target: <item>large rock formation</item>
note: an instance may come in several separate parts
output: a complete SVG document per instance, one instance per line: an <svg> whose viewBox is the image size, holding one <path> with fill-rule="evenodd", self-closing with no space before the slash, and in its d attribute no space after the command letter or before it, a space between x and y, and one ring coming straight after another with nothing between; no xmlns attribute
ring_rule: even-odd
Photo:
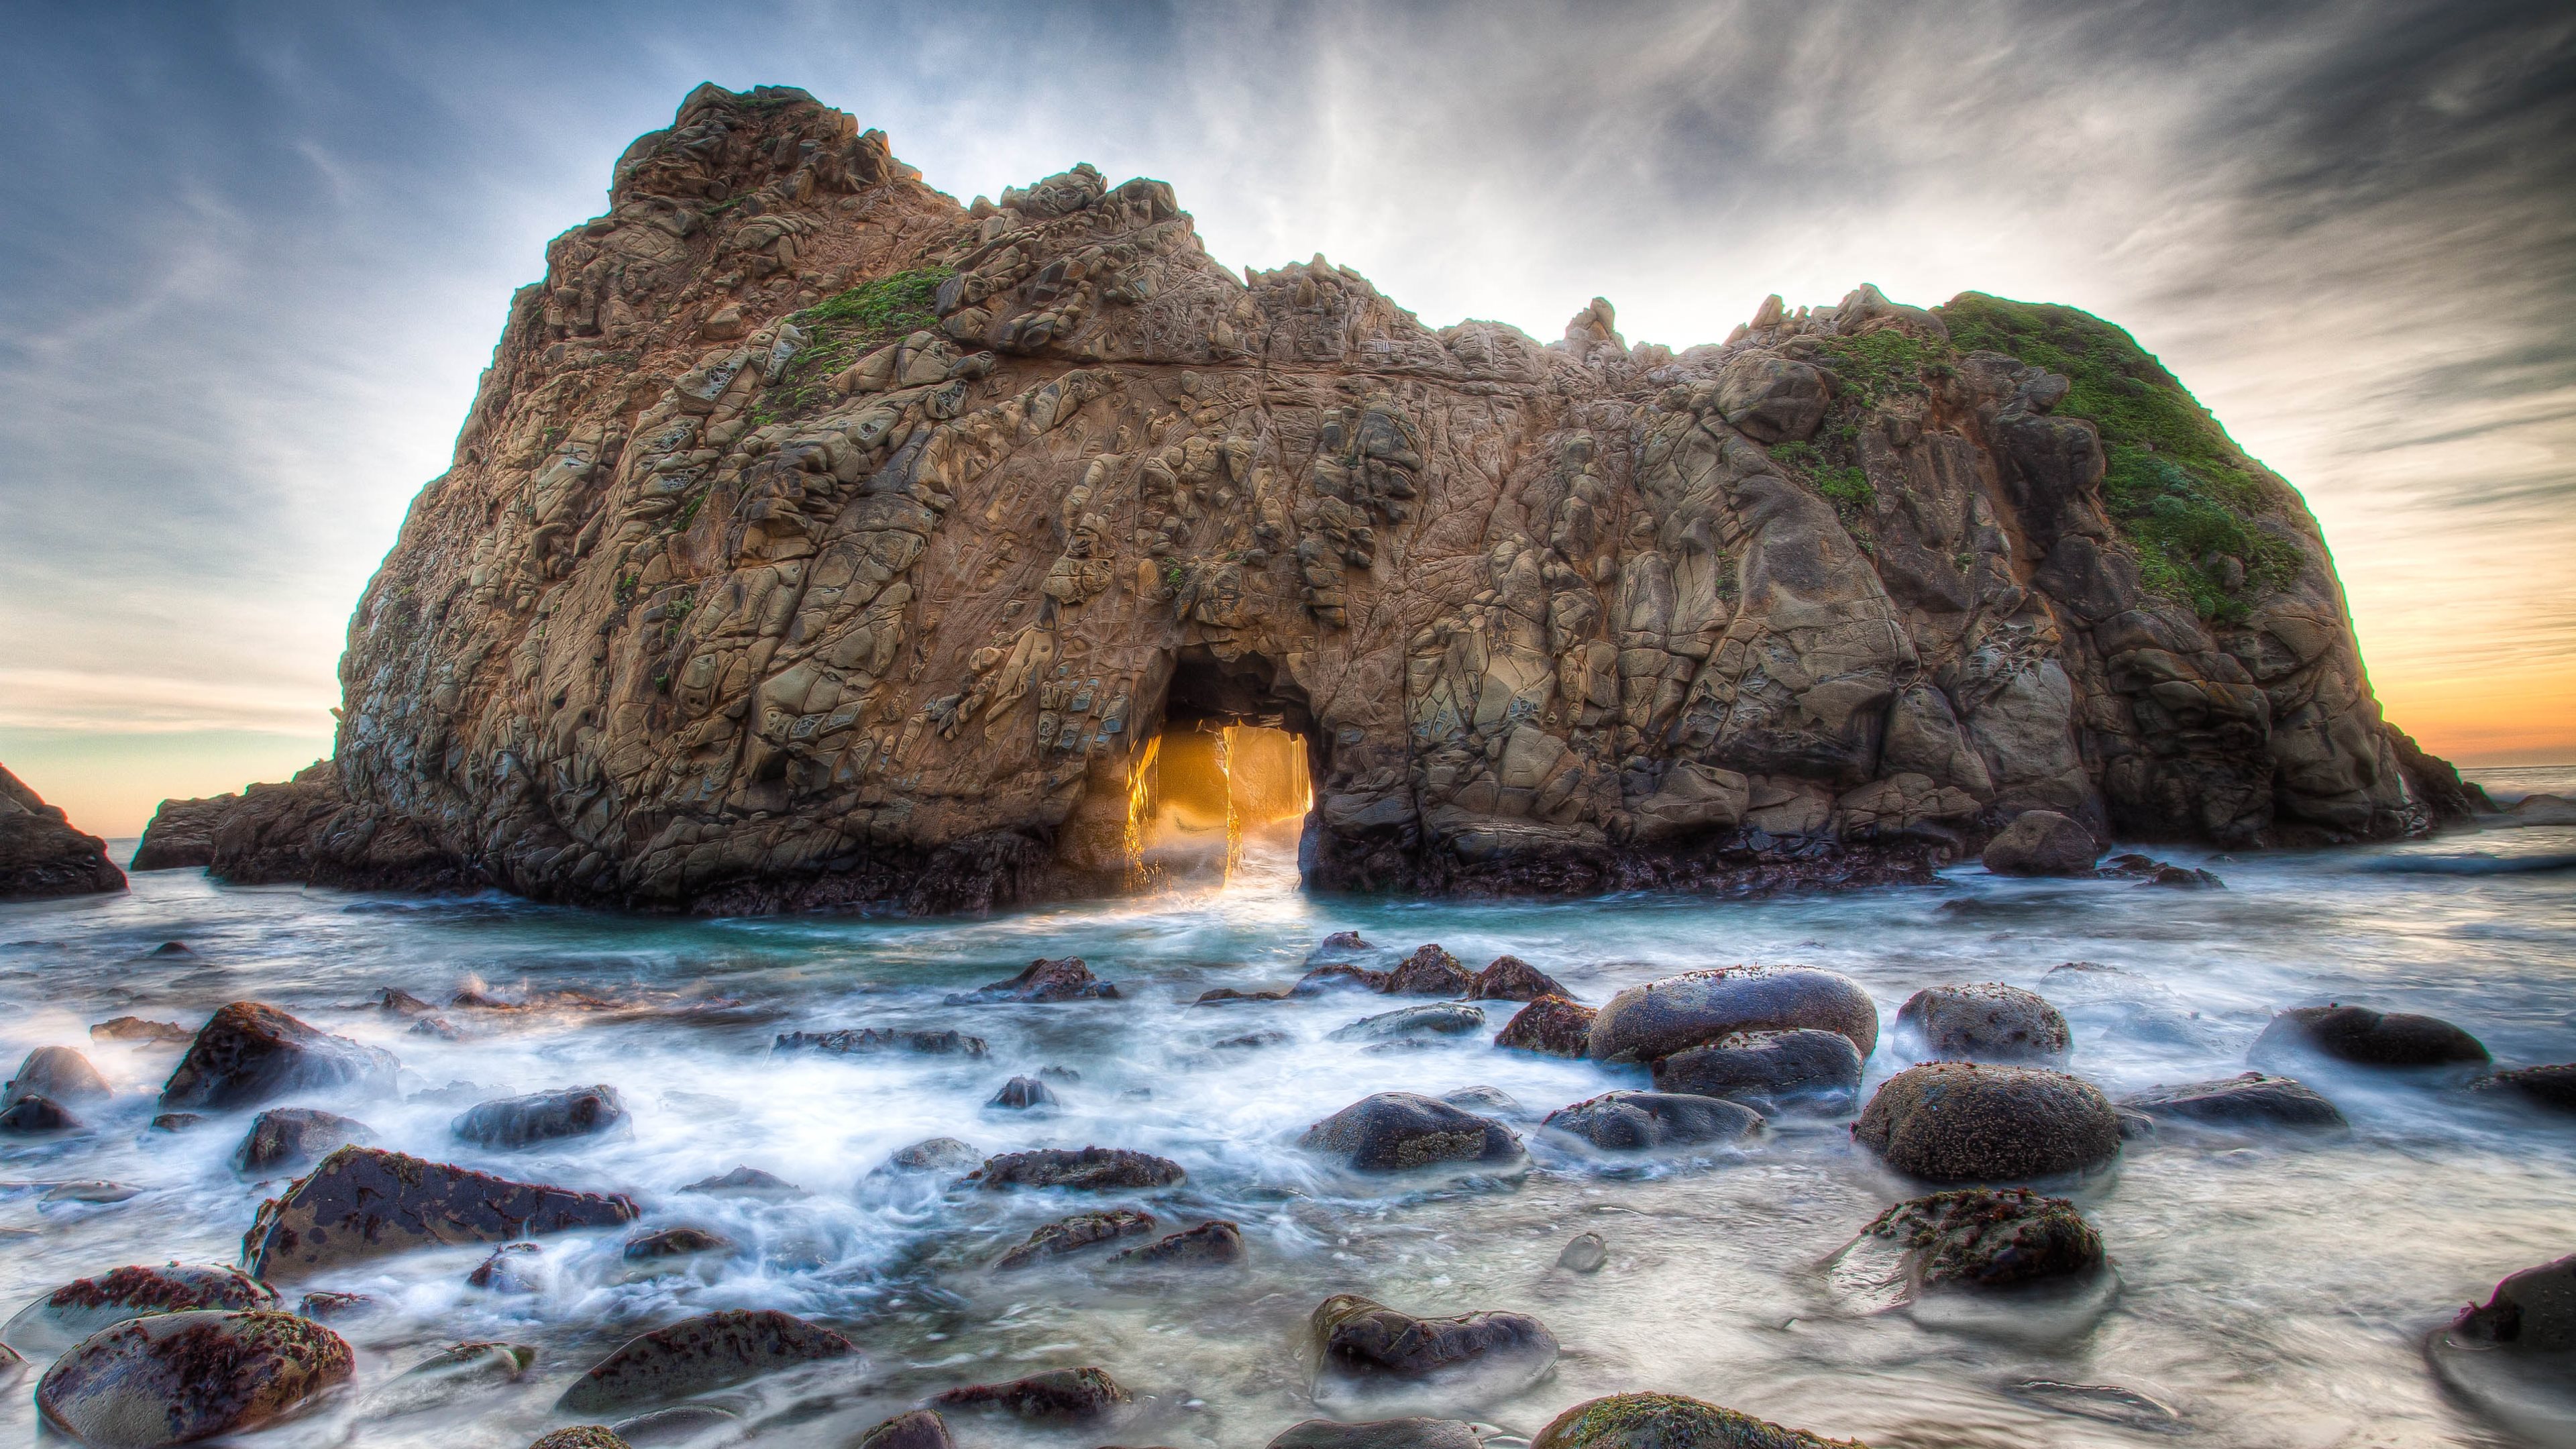
<svg viewBox="0 0 2576 1449"><path fill-rule="evenodd" d="M48 805L4 766L0 766L0 900L20 900L122 891L128 885L124 873L108 860L103 840L72 828L63 809Z"/></svg>
<svg viewBox="0 0 2576 1449"><path fill-rule="evenodd" d="M1546 345L1496 323L1427 328L1350 269L1316 261L1235 275L1208 258L1167 184L1076 169L962 208L891 157L885 138L796 90L702 88L616 163L607 212L553 241L544 280L519 292L446 474L424 488L351 623L335 776L251 794L215 838L217 874L375 884L489 882L541 898L728 912L892 899L925 910L1121 889L1130 879L1129 810L1165 728L1274 721L1304 737L1317 796L1303 859L1314 887L1454 892L1753 887L1913 877L2037 807L2109 835L2251 844L2380 838L2420 829L2460 791L2379 719L2319 529L2289 486L2251 460L2127 334L2075 311L1968 294L1927 312L1861 286L1834 306L1787 311L1776 297L1721 346L1629 346L1597 300Z"/></svg>

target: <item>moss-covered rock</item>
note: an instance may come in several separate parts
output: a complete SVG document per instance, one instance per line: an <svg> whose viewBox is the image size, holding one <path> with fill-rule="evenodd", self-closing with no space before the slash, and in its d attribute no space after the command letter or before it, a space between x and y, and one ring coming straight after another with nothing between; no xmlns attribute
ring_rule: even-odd
<svg viewBox="0 0 2576 1449"><path fill-rule="evenodd" d="M1942 1061L1913 1067L1882 1084L1852 1129L1855 1138L1899 1170L1932 1181L1975 1182L2027 1180L2087 1169L2109 1161L2119 1150L2121 1123L2101 1091L2076 1078L2052 1070Z"/></svg>
<svg viewBox="0 0 2576 1449"><path fill-rule="evenodd" d="M1805 1430L1791 1429L1694 1398L1662 1393L1625 1393L1594 1399L1570 1408L1552 1421L1531 1441L1531 1449L1866 1449L1856 1441L1829 1440Z"/></svg>

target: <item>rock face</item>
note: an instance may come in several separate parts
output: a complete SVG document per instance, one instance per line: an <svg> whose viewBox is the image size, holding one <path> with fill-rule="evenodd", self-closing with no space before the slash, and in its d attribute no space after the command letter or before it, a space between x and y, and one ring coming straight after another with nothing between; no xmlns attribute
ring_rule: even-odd
<svg viewBox="0 0 2576 1449"><path fill-rule="evenodd" d="M283 1312L198 1310L138 1318L84 1339L53 1364L38 1385L36 1402L45 1419L84 1443L133 1449L182 1443L254 1429L279 1418L353 1375L355 1354L335 1332L307 1319Z"/></svg>
<svg viewBox="0 0 2576 1449"><path fill-rule="evenodd" d="M391 1152L351 1145L334 1152L280 1197L263 1203L243 1243L243 1267L255 1276L277 1282L348 1262L419 1247L508 1240L571 1229L622 1226L639 1216L635 1203L621 1195L604 1196L524 1183Z"/></svg>
<svg viewBox="0 0 2576 1449"><path fill-rule="evenodd" d="M165 1110L233 1108L252 1105L295 1092L349 1086L390 1093L398 1065L391 1053L320 1031L283 1012L256 1002L235 1002L220 1009L200 1031L164 1086L159 1105Z"/></svg>
<svg viewBox="0 0 2576 1449"><path fill-rule="evenodd" d="M1207 257L1168 185L1075 169L962 208L892 157L885 137L796 90L701 88L615 164L605 212L549 244L544 278L517 294L448 470L424 488L351 622L336 758L309 779L247 791L212 835L222 877L503 887L545 899L728 912L885 900L928 911L1125 888L1130 789L1165 727L1276 716L1305 740L1316 791L1305 869L1313 886L1424 892L1586 892L1645 885L1735 890L1920 877L2029 809L2055 810L2104 835L2242 842L2374 839L2418 829L2461 794L2379 719L2320 532L2290 486L2249 459L2125 333L2075 311L1966 294L1931 312L1859 287L1832 307L1765 309L1722 345L1629 345L1598 300L1551 343L1487 322L1430 330L1352 271L1317 260L1240 276Z"/></svg>
<svg viewBox="0 0 2576 1449"><path fill-rule="evenodd" d="M104 841L72 828L61 808L47 805L34 791L0 765L0 901L72 896L124 890L126 875L107 859Z"/></svg>

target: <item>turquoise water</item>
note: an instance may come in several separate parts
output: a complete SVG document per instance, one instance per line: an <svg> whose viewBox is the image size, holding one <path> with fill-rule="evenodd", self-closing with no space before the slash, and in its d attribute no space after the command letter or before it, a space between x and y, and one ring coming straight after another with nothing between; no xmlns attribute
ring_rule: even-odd
<svg viewBox="0 0 2576 1449"><path fill-rule="evenodd" d="M2024 984L2075 958L2152 977L2168 1010L2079 1017L2074 1069L2114 1092L2232 1074L2271 1010L2331 999L2435 1013L2471 1029L2507 1064L2576 1060L2576 830L2526 828L2338 853L2175 857L2219 872L2225 892L2000 880L1968 866L1925 888L1747 903L1633 897L1558 904L1406 904L1303 897L1279 856L1259 856L1232 890L960 920L632 920L489 898L426 900L212 886L193 870L137 876L129 896L0 908L0 1053L78 1044L122 1090L86 1135L0 1145L0 1253L0 1314L66 1280L132 1262L231 1261L267 1185L229 1171L240 1119L173 1136L145 1129L176 1050L88 1044L87 1025L121 1013L195 1025L219 1003L253 997L398 1053L407 1095L461 1085L438 1100L313 1098L370 1124L382 1146L637 1197L648 1228L690 1222L736 1240L740 1255L688 1277L626 1282L619 1233L546 1239L537 1294L494 1298L463 1286L478 1249L385 1258L308 1284L378 1295L392 1310L347 1328L361 1356L358 1390L253 1444L521 1445L565 1419L548 1407L570 1379L632 1333L715 1307L780 1307L839 1327L867 1359L718 1396L776 1446L833 1446L930 1392L1056 1366L1102 1365L1137 1396L1126 1420L1077 1432L961 1422L961 1443L1255 1445L1314 1410L1303 1321L1324 1295L1355 1290L1424 1315L1513 1308L1548 1322L1566 1349L1552 1377L1451 1411L1526 1434L1573 1401L1626 1388L1665 1388L1873 1445L2479 1445L2505 1442L2427 1374L2420 1340L2506 1273L2576 1249L2576 1122L2437 1087L2318 1076L2355 1125L2348 1138L2291 1143L2167 1130L2074 1191L2109 1243L2119 1289L2099 1315L1998 1325L1856 1311L1828 1291L1818 1265L1885 1205L1920 1191L1882 1169L1835 1123L1784 1127L1750 1148L1637 1169L1534 1142L1532 1169L1506 1181L1352 1183L1294 1148L1302 1127L1371 1091L1497 1086L1537 1114L1642 1077L1492 1049L1487 1034L1428 1051L1371 1055L1326 1034L1388 1002L1346 997L1194 1009L1203 990L1288 983L1318 937L1348 927L1398 951L1436 940L1474 967L1510 951L1594 1001L1672 971L1738 962L1802 962L1850 973L1892 1014L1911 991L1945 981ZM1145 1202L1169 1231L1215 1216L1240 1222L1252 1257L1241 1269L1139 1282L1086 1261L1008 1276L986 1266L1039 1222L1085 1206L1003 1194L884 1193L864 1180L892 1149L939 1134L987 1151L1100 1143L1169 1155L1190 1171L1181 1191ZM633 1110L633 1134L576 1147L489 1153L452 1140L451 1117L482 1096L606 1082ZM406 1415L388 1413L371 1388L456 1338L510 1339L541 1351L530 1377ZM991 1041L989 1058L771 1058L775 1033L868 1025L957 1026ZM626 1008L529 1011L437 1041L367 1004L389 985L439 1003L469 983L509 998L575 990ZM1051 1006L942 1006L941 996L1068 953L1120 985L1121 1000ZM813 1195L777 1205L686 1197L676 1188L742 1164L780 1174ZM1006 1077L1066 1067L1058 1114L1034 1119L982 1107ZM43 1204L32 1184L107 1178L141 1190L116 1204ZM1609 1263L1589 1277L1553 1266L1566 1238L1589 1229L1608 1240ZM2030 1380L2118 1387L2170 1410L2141 1416L2108 1395L2027 1389ZM32 1434L31 1378L7 1392L0 1437ZM1215 1040L1271 1028L1289 1039L1259 1050L1211 1051ZM1882 1043L1872 1083L1906 1064ZM176 938L193 957L140 958Z"/></svg>

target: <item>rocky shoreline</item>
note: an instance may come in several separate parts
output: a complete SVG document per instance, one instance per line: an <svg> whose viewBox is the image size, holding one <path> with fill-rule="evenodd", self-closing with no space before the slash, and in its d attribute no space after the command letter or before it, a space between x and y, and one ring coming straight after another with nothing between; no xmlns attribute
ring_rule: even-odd
<svg viewBox="0 0 2576 1449"><path fill-rule="evenodd" d="M1655 1091L1618 1089L1541 1113L1488 1086L1434 1096L1375 1091L1304 1129L1298 1149L1361 1179L1514 1181L1536 1161L1612 1163L1719 1153L1835 1122L1919 1193L1862 1222L1820 1270L1848 1314L2097 1314L2119 1248L2063 1190L2101 1191L2125 1144L2166 1132L2247 1131L2288 1143L2344 1128L2334 1104L2289 1072L2362 1072L2388 1090L2497 1093L2564 1114L2576 1063L2497 1069L2477 1037L2448 1022L2342 1004L2285 1009L2252 1045L2245 1075L2110 1097L2072 1071L2068 1011L2140 994L2121 971L2069 962L2036 991L1973 981L1918 991L1885 1028L1866 991L1839 973L1789 964L1703 969L1633 986L1590 1008L1548 975L1509 955L1474 971L1434 944L1400 956L1344 931L1317 945L1301 980L1273 991L1213 991L1186 1007L1255 1025L1266 1004L1313 998L1415 997L1425 1004L1366 1012L1337 1034L1380 1052L1494 1028L1486 1004L1512 1005L1489 1050L1538 1050L1654 1077ZM477 1172L377 1146L364 1120L277 1102L321 1099L360 1112L392 1091L395 1056L244 1000L194 1030L152 1108L155 1133L242 1131L237 1171L297 1174L248 1226L239 1268L130 1266L68 1284L22 1308L0 1334L31 1371L45 1422L86 1444L174 1444L329 1412L349 1394L408 1413L524 1379L537 1360L526 1345L460 1340L385 1380L355 1383L357 1359L341 1331L374 1311L366 1297L331 1287L359 1264L440 1247L491 1245L468 1281L481 1292L513 1293L561 1234L621 1234L629 1272L682 1273L736 1251L723 1235L684 1221L644 1231L634 1198ZM1460 1417L1367 1417L1364 1409L1437 1392L1445 1403L1504 1402L1549 1378L1561 1347L1543 1318L1510 1306L1435 1318L1346 1292L1320 1300L1308 1326L1315 1403L1333 1411L1279 1432L1270 1449L1499 1449L1508 1445L1682 1449L1844 1444L1675 1394L1635 1391L1582 1402L1528 1436ZM1190 1172L1175 1160L1110 1145L991 1154L943 1137L898 1150L868 1176L873 1190L945 1197L1043 1195L1070 1209L982 1266L996 1273L1227 1274L1259 1251L1236 1222L1191 1214ZM755 1307L702 1313L642 1331L571 1379L554 1412L576 1423L538 1438L537 1449L604 1449L756 1432L718 1391L783 1374L816 1388L870 1373L862 1329ZM2431 1368L2471 1403L2529 1429L2516 1373L2546 1381L2576 1336L2574 1258L2519 1272L2426 1341ZM940 1388L851 1442L883 1449L949 1445L952 1419L987 1415L1112 1433L1138 1395L1109 1365L1087 1364ZM483 1147L576 1149L627 1132L631 1114L613 1082L458 1104L454 1140ZM7 1086L0 1132L46 1139L133 1115L78 1049L53 1045L31 1053ZM996 1008L1128 1007L1128 993L1065 957L946 999L959 1027ZM984 1054L981 1039L950 1029L784 1031L773 1052ZM424 1031L448 1015L615 1009L610 1001L509 1002L469 987L442 1008L390 987L377 1008ZM804 1195L793 1182L745 1165L682 1194L784 1205ZM986 1111L1044 1112L1052 1070L1016 1077ZM1601 1267L1604 1236L1586 1231L1565 1244L1558 1271L1581 1277ZM92 1028L99 1041L161 1040L179 1029L126 1018ZM1883 1050L1911 1063L1859 1100L1864 1062Z"/></svg>

